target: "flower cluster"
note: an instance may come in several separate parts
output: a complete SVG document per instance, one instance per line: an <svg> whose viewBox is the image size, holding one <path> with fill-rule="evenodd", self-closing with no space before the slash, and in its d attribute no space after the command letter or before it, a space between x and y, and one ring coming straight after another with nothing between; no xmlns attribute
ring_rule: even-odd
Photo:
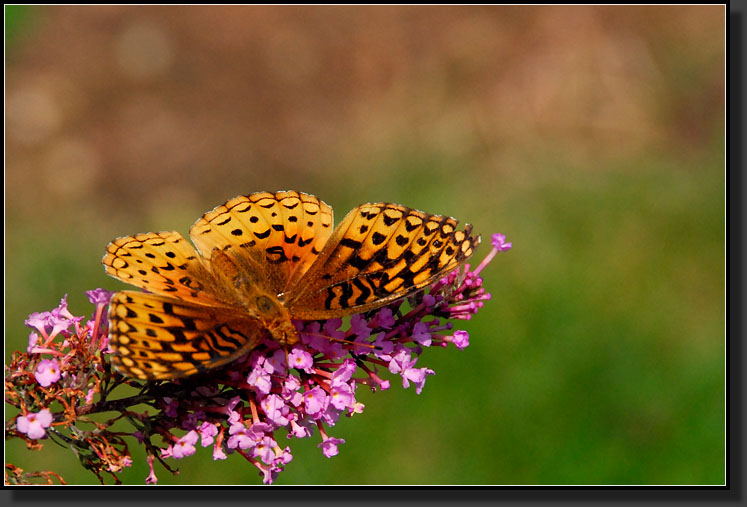
<svg viewBox="0 0 747 507"><path fill-rule="evenodd" d="M272 483L292 458L290 446L278 443L283 435L288 439L313 437L318 431L320 452L327 457L335 456L344 440L328 435L341 416L360 414L365 406L356 399L356 389L362 385L374 390L389 390L391 381L381 376L386 371L401 378L403 388L413 387L419 395L433 370L418 364L420 354L428 347L452 345L461 350L470 344L467 331L453 329L453 321L470 319L490 297L483 287L480 273L498 252L511 248L503 235L495 234L492 241L493 248L479 266L471 272L468 264L454 271L424 291L380 309L343 319L320 321L294 321L300 337L298 344L287 348L268 338L250 353L226 367L201 376L171 381L143 382L125 378L111 370L108 359L106 312L110 294L100 289L87 293L96 309L92 318L82 325L83 318L70 315L65 298L54 311L31 315L25 323L33 329L26 353L17 353L6 371L6 401L19 409L19 416L6 423L6 431L26 439L30 445L44 437L57 438L74 447L101 480L103 471L113 475L132 463L121 433L110 432L107 426L124 417L135 429L128 435L145 446L150 472L145 483L156 483L155 460L171 471L166 459L181 459L194 454L198 446L211 447L215 461L237 453L258 469L264 483ZM120 414L112 420L96 424L96 431L85 431L78 424L90 414L113 410ZM124 384L138 388L137 395L114 397L113 391ZM155 414L136 412L132 407L143 402L157 409ZM65 408L60 414L49 411L53 400Z"/></svg>
<svg viewBox="0 0 747 507"><path fill-rule="evenodd" d="M129 452L123 438L103 431L77 430L80 425L109 426L92 421L87 415L97 411L93 407L94 396L105 397L114 385L107 357L109 350L107 344L107 311L111 293L101 289L86 291L89 301L96 306L90 319L74 315L68 310L67 295L61 301L58 307L48 312L32 313L24 323L31 329L26 352L14 352L11 362L5 366L5 401L21 413L6 423L6 437L16 437L24 439L31 450L41 448L38 440L48 437L67 447L73 448L83 464L92 470L102 480L102 472L114 473L130 463ZM33 477L42 477L51 482L52 476L63 483L60 476L52 472L25 473L19 468L6 464L6 483L22 483ZM62 407L54 413L52 407Z"/></svg>

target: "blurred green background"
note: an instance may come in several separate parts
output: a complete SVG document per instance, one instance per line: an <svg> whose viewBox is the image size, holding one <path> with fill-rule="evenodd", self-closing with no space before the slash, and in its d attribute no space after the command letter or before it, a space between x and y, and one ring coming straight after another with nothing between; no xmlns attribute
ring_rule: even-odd
<svg viewBox="0 0 747 507"><path fill-rule="evenodd" d="M358 203L388 200L470 221L486 240L494 232L505 233L514 246L484 270L485 284L494 297L474 320L465 324L472 341L466 351L428 349L418 363L436 370L419 396L393 379L391 390L374 394L359 389L365 413L341 420L329 433L346 441L337 457L326 459L316 447L318 438L290 441L295 456L277 484L723 484L725 480L725 158L724 144L725 10L724 6L412 7L286 7L6 6L6 344L5 357L26 346L29 331L22 324L28 313L52 309L66 293L74 314L91 314L84 289L125 287L105 275L100 260L110 239L139 232L187 229L202 213L236 195L262 190L294 189L314 193L334 207L339 218ZM157 468L161 484L258 484L257 472L237 456L214 463L207 448L178 463L179 477ZM27 470L52 469L72 484L97 484L69 452L48 442L42 452L30 452L16 440L6 445L6 460ZM142 451L136 450L133 467L120 474L125 484L143 484L148 471ZM476 261L490 250L485 240Z"/></svg>

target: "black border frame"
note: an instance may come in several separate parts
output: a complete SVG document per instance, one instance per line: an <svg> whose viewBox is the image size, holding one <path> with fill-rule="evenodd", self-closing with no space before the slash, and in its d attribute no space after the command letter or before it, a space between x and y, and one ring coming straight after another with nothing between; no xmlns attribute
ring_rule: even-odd
<svg viewBox="0 0 747 507"><path fill-rule="evenodd" d="M739 505L743 504L744 456L744 377L740 367L747 363L742 339L743 334L742 298L745 279L742 267L743 254L744 208L741 198L745 193L743 146L745 139L743 131L744 105L742 97L744 82L744 13L747 2L739 0L727 5L726 21L727 131L726 178L727 248L732 257L725 266L727 307L726 372L726 459L727 469L725 486L581 487L577 486L519 487L487 486L385 486L379 487L331 486L261 486L247 487L225 486L49 486L39 487L5 486L0 498L1 505L52 506L75 501L85 503L162 505L175 503L201 505L213 503L250 505L265 504L282 505L287 504L298 505L385 502L389 503L418 502L459 504L474 501L497 503L611 502L622 504L663 502ZM113 496L110 487L118 488Z"/></svg>

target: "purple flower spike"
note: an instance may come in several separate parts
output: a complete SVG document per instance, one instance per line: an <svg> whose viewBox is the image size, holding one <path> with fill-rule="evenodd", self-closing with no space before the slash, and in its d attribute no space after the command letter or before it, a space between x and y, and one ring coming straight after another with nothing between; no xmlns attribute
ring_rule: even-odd
<svg viewBox="0 0 747 507"><path fill-rule="evenodd" d="M100 429L102 452L92 458L92 470L117 473L132 462L122 436L144 444L150 471L145 483L158 482L153 467L155 460L182 459L195 454L198 441L202 447L211 446L214 461L240 456L258 469L264 483L271 484L293 459L290 448L278 446L278 434L290 439L312 437L318 429L324 457L336 456L345 440L328 436L325 430L336 425L341 416L358 418L366 407L355 398L360 385L382 392L394 384L382 376L400 377L404 389L412 384L419 395L433 370L419 365L420 357L429 346L446 347L451 343L460 351L471 344L468 332L454 329L454 323L473 318L490 298L480 273L497 254L512 248L504 234L492 235L491 250L474 270L466 262L429 286L387 305L342 318L292 321L299 335L292 345L277 343L268 332L261 331L253 348L225 365L184 377L147 382L123 376L113 367L107 340L111 323L123 329L117 319L108 320L110 293L101 288L85 293L96 308L93 318L81 325L82 318L70 314L65 296L52 311L31 314L25 322L31 329L26 353L16 354L6 374L6 398L9 385L17 399L27 397L16 405L22 413L39 406L65 407L85 403L83 414L115 411L136 427L128 431L109 431L105 424ZM16 419L16 430L32 439L44 438L53 420L59 421L53 436L71 431L69 412L53 414L47 408L37 413L30 412ZM229 323L205 335L206 345L219 347L221 354L231 352L243 326ZM103 388L120 382L140 390L131 405L114 405L130 398L109 400ZM196 350L171 342L167 348L195 364L206 358L207 347ZM184 315L184 334L204 331L205 322ZM362 291L377 287L366 283L355 286ZM174 432L187 431L180 439ZM174 320L183 319L180 309ZM342 292L341 300L352 295ZM120 349L124 343L111 343Z"/></svg>

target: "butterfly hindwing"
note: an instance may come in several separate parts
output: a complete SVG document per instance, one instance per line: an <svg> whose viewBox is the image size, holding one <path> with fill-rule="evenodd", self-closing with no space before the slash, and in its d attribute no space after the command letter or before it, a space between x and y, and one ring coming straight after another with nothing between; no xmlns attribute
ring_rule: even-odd
<svg viewBox="0 0 747 507"><path fill-rule="evenodd" d="M196 305L168 297L133 291L123 291L114 294L111 300L109 313L110 329L110 347L116 352L112 357L112 363L116 369L127 376L148 380L177 378L192 375L231 362L255 347L261 340L263 328L257 320L243 317L230 308Z"/></svg>
<svg viewBox="0 0 747 507"><path fill-rule="evenodd" d="M309 319L326 319L373 309L405 296L436 281L471 256L481 238L472 234L472 229L469 224L462 230L457 229L458 222L453 218L430 214L393 204L364 204L351 211L336 228L322 252L297 285L287 296L286 304L294 318Z"/></svg>

